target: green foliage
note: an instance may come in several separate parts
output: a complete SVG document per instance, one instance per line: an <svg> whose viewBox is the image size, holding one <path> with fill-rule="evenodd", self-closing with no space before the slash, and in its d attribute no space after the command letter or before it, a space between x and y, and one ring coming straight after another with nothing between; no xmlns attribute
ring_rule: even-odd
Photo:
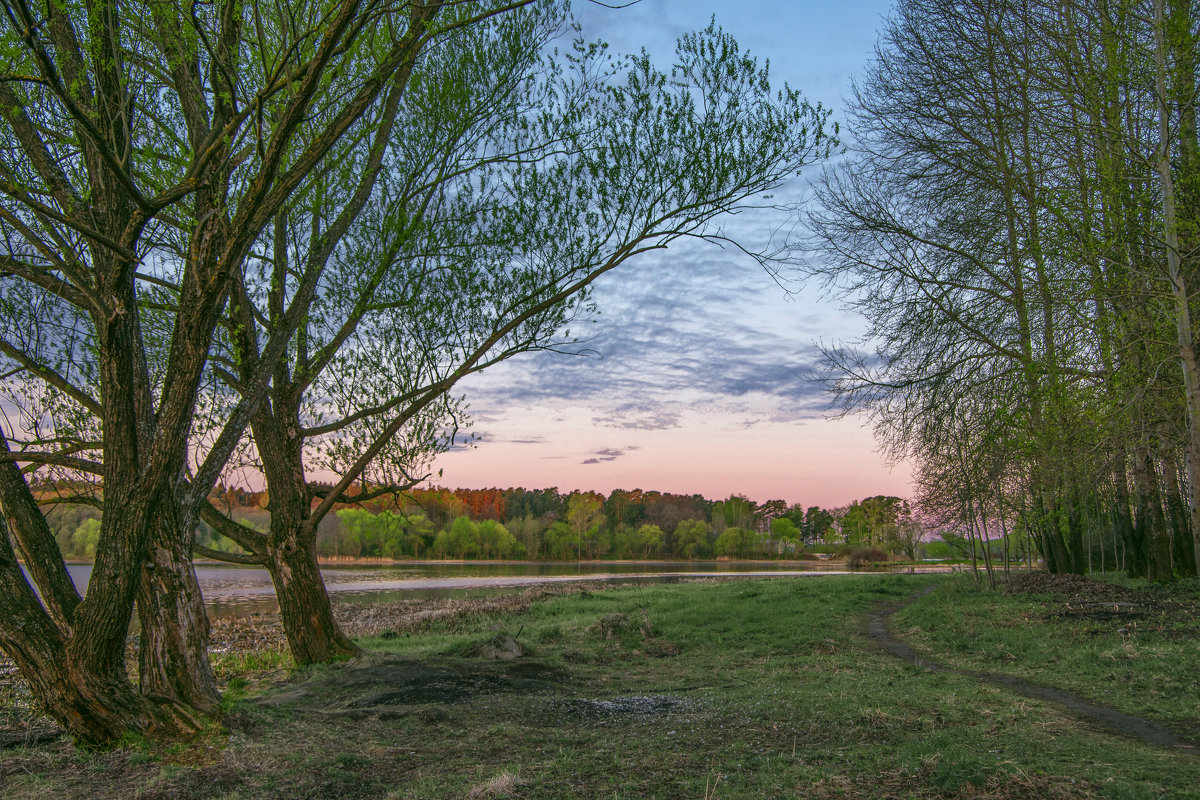
<svg viewBox="0 0 1200 800"><path fill-rule="evenodd" d="M853 545L880 546L897 537L901 520L909 515L907 502L901 498L889 496L873 496L853 503L842 515L840 520L843 534L847 543Z"/></svg>
<svg viewBox="0 0 1200 800"><path fill-rule="evenodd" d="M813 544L830 542L832 536L837 536L834 527L835 518L831 512L816 506L812 506L804 513L802 528L805 540Z"/></svg>
<svg viewBox="0 0 1200 800"><path fill-rule="evenodd" d="M711 554L710 534L711 530L710 526L702 520L684 520L676 526L674 534L675 551L681 558L692 559L701 558Z"/></svg>
<svg viewBox="0 0 1200 800"><path fill-rule="evenodd" d="M636 545L641 556L647 558L660 555L665 547L665 539L663 531L657 525L645 524L638 528L635 535Z"/></svg>
<svg viewBox="0 0 1200 800"><path fill-rule="evenodd" d="M480 546L480 553L483 558L521 558L525 553L525 548L507 529L504 525L494 520L483 520L478 526Z"/></svg>
<svg viewBox="0 0 1200 800"><path fill-rule="evenodd" d="M728 527L717 538L713 546L714 555L732 558L747 558L755 555L760 543L759 538L754 532L737 527Z"/></svg>
<svg viewBox="0 0 1200 800"><path fill-rule="evenodd" d="M795 552L799 547L802 537L801 530L788 517L780 517L771 521L770 528L771 538L781 546L781 552Z"/></svg>
<svg viewBox="0 0 1200 800"><path fill-rule="evenodd" d="M578 535L566 522L555 522L545 532L546 551L549 558L560 560L574 559L579 557L582 541Z"/></svg>
<svg viewBox="0 0 1200 800"><path fill-rule="evenodd" d="M554 490L435 490L416 491L403 505L405 510L372 512L362 508L339 510L337 528L321 535L320 552L326 556L374 558L410 558L414 557L572 560L582 558L721 558L809 557L813 549L830 552L829 541L843 546L836 524L867 540L872 521L871 508L892 509L875 522L877 529L891 534L881 545L909 552L902 536L911 534L914 555L920 529L905 515L908 504L898 498L870 497L836 513L817 507L758 507L742 494L712 504L700 497L615 489L607 499L595 493L574 492L563 495ZM507 509L507 522L465 514L468 503L486 515L498 508ZM710 519L683 516L688 510L709 509ZM762 513L777 513L768 523L761 522ZM746 522L747 526L726 524L730 519ZM642 519L636 526L621 520ZM533 515L535 509L544 509L540 518ZM751 526L766 525L764 533Z"/></svg>
<svg viewBox="0 0 1200 800"><path fill-rule="evenodd" d="M747 529L753 529L758 521L757 506L745 496L735 494L725 500L715 503L713 507L713 522L715 526L720 525L722 529L726 527L735 527Z"/></svg>
<svg viewBox="0 0 1200 800"><path fill-rule="evenodd" d="M324 555L357 558L387 558L418 557L425 551L433 537L433 527L423 515L416 513L407 515L386 511L376 514L357 508L339 510L336 514L339 524L338 532L322 541L320 550Z"/></svg>
<svg viewBox="0 0 1200 800"><path fill-rule="evenodd" d="M75 531L72 536L72 547L71 554L78 557L91 558L95 555L96 549L99 542L101 525L100 520L93 518L84 521Z"/></svg>

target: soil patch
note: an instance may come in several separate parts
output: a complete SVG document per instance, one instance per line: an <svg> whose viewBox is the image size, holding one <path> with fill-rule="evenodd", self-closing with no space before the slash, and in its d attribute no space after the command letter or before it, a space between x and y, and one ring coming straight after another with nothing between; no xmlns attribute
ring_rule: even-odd
<svg viewBox="0 0 1200 800"><path fill-rule="evenodd" d="M1088 702L1069 693L1035 684L1013 676L989 672L952 668L924 659L892 634L888 625L891 616L902 607L930 594L937 586L931 584L903 602L881 606L869 618L866 628L867 637L887 652L924 670L934 672L948 671L998 685L1025 696L1058 704L1084 718L1101 724L1126 735L1160 747L1187 752L1200 757L1200 745L1183 739L1156 722L1126 714L1108 707ZM1078 589L1082 583L1091 584L1102 583L1077 576L1046 576L1053 579L1040 584ZM1035 581L1023 581L1028 586L1040 585ZM1040 589L1030 593L1047 593Z"/></svg>
<svg viewBox="0 0 1200 800"><path fill-rule="evenodd" d="M1190 636L1186 630L1181 630L1177 623L1181 620L1190 620L1200 616L1200 596L1184 582L1165 584L1151 584L1137 589L1076 575L1052 575L1045 573L1013 574L1003 585L1003 592L1012 595L1046 595L1058 603L1045 612L1044 619L1071 619L1095 622L1131 623L1139 629L1171 637Z"/></svg>
<svg viewBox="0 0 1200 800"><path fill-rule="evenodd" d="M501 693L534 694L553 690L566 682L566 674L542 664L528 661L465 663L461 661L413 660L377 653L370 653L337 667L306 674L269 691L255 701L255 705L286 710L294 713L348 714L353 717L365 714L402 711L406 708L429 704L458 704L482 695Z"/></svg>
<svg viewBox="0 0 1200 800"><path fill-rule="evenodd" d="M1136 603L1145 601L1145 592L1116 584L1072 574L1052 574L1039 572L1013 573L1003 585L1003 591L1009 595L1030 594L1043 594L1067 597L1076 604L1100 603Z"/></svg>

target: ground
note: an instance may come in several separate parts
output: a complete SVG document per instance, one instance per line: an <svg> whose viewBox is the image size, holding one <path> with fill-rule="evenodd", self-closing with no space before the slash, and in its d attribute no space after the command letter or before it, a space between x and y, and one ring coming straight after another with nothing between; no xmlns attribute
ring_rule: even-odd
<svg viewBox="0 0 1200 800"><path fill-rule="evenodd" d="M216 624L214 663L225 685L229 713L198 740L184 743L137 742L95 754L58 739L0 750L0 796L7 798L642 798L1133 798L1200 797L1200 757L1143 741L1054 702L1034 699L971 674L985 669L1067 692L1078 688L1076 649L1121 650L1121 670L1092 670L1080 696L1159 723L1179 736L1190 736L1200 689L1195 654L1198 587L1078 586L1065 590L1058 579L1021 578L1004 594L962 578L916 575L713 581L671 585L535 589L491 600L339 608L344 622L370 652L342 664L293 672L272 617ZM868 635L870 620L883 618L885 630L923 660L947 668L932 672L896 657ZM46 730L20 703L19 686L10 684L5 705L9 732ZM1143 697L1129 669L1168 687ZM1142 616L1091 619L1111 613Z"/></svg>

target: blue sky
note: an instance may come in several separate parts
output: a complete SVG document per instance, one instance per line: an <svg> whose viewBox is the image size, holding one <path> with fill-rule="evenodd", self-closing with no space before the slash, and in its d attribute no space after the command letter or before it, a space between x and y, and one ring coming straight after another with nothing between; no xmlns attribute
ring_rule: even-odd
<svg viewBox="0 0 1200 800"><path fill-rule="evenodd" d="M790 294L757 265L727 249L687 244L627 265L598 282L595 295L600 312L587 356L530 353L459 385L471 406L477 446L443 455L441 485L610 490L618 488L700 493L716 499L738 491L760 501L773 498L832 507L876 493L910 494L908 465L885 465L862 418L828 419L826 397L807 378L817 360L816 344L857 336L861 324L813 288L789 284ZM673 0L643 0L627 9L608 9L593 3L575 6L586 36L603 38L619 53L646 49L658 64L668 66L679 34L705 27L712 17L756 58L770 60L773 82L785 82L839 114L853 78L870 57L888 2L817 4L778 2L696 3ZM761 218L738 230L747 237L762 236L777 220Z"/></svg>

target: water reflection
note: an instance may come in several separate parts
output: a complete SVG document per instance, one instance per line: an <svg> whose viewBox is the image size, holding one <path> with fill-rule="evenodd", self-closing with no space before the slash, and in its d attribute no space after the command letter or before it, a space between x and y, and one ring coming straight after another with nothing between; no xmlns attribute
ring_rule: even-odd
<svg viewBox="0 0 1200 800"><path fill-rule="evenodd" d="M541 583L587 580L627 580L632 578L652 582L669 582L687 578L727 575L790 576L844 573L844 567L817 562L745 563L727 562L462 562L408 562L394 565L332 564L321 567L327 590L342 602L367 602L428 597L485 595ZM270 577L265 569L244 565L198 564L196 572L205 601L213 618L278 610ZM92 569L90 564L73 564L68 568L80 592L84 592Z"/></svg>

